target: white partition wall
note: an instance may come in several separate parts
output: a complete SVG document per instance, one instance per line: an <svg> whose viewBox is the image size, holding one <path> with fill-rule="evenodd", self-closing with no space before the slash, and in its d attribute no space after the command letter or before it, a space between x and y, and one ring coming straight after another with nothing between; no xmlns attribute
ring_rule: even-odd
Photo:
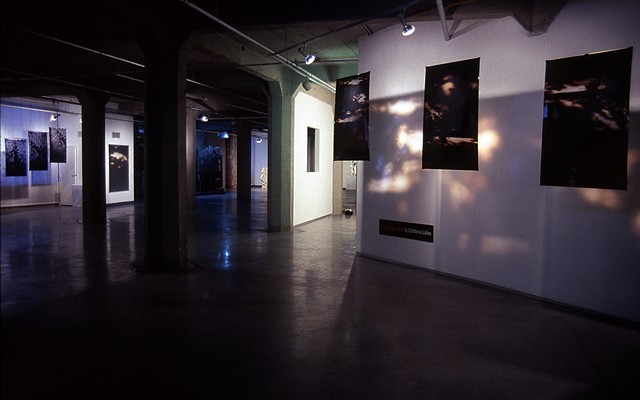
<svg viewBox="0 0 640 400"><path fill-rule="evenodd" d="M440 22L416 23L416 33L404 38L395 26L361 40L359 72L371 71L370 162L359 163L357 251L362 254L421 267L499 286L570 305L640 322L640 139L640 23L640 2L629 0L617 2L615 7L603 0L569 2L544 34L532 37L512 18L461 22L450 41L445 41ZM548 60L632 46L634 50L632 66L628 164L628 186L627 191L540 186L540 174L545 65ZM479 122L479 171L422 170L422 114L426 66L480 57ZM434 243L378 234L380 219L434 225Z"/></svg>
<svg viewBox="0 0 640 400"><path fill-rule="evenodd" d="M294 102L294 138L293 173L294 185L293 224L297 225L332 213L333 173L333 109L331 105L314 98L300 91L296 96ZM309 144L310 128L313 132L315 143ZM310 160L314 167L309 165Z"/></svg>
<svg viewBox="0 0 640 400"><path fill-rule="evenodd" d="M252 155L251 160L251 172L252 170L251 183L252 186L263 186L262 175L263 168L267 168L268 164L268 138L261 138L257 137L252 137L251 151Z"/></svg>
<svg viewBox="0 0 640 400"><path fill-rule="evenodd" d="M81 206L82 180L82 126L81 117L82 109L80 105L63 102L52 105L51 101L20 98L3 98L0 118L2 139L0 140L1 156L0 163L1 207L8 207L53 204L68 206ZM107 204L134 201L134 154L133 119L129 116L107 113L105 121L105 148L106 200ZM25 139L28 143L29 132L46 132L49 141L49 128L66 129L66 162L47 162L47 170L31 171L27 165L26 176L7 176L5 139ZM117 145L127 149L127 175L128 181L126 187L110 192L110 175L109 145ZM52 120L51 115L58 115L57 120Z"/></svg>
<svg viewBox="0 0 640 400"><path fill-rule="evenodd" d="M64 103L53 104L49 101L19 98L7 98L2 100L2 106L0 110L0 147L1 151L0 166L1 206L6 207L52 204L72 205L72 187L77 183L81 168L79 161L81 157L81 123L80 119L81 109L79 105ZM30 171L28 158L26 176L7 176L5 139L23 139L27 141L27 155L29 151L29 131L36 132L45 132L49 141L49 128L60 128L66 130L66 136L67 162L61 163L56 162L52 163L47 159L47 170ZM52 115L58 115L57 120L52 120Z"/></svg>

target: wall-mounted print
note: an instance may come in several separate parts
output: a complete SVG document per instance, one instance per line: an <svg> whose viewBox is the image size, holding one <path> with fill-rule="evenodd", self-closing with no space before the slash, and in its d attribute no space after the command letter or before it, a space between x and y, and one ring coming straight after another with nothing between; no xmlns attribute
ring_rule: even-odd
<svg viewBox="0 0 640 400"><path fill-rule="evenodd" d="M422 169L431 169L478 170L478 104L479 70L480 58L426 67L426 77L425 82Z"/></svg>
<svg viewBox="0 0 640 400"><path fill-rule="evenodd" d="M196 191L199 193L209 193L220 190L223 186L222 173L222 165L223 157L222 152L219 146L209 145L203 149L196 149L197 157L196 171L197 171Z"/></svg>
<svg viewBox="0 0 640 400"><path fill-rule="evenodd" d="M11 139L5 138L5 145L6 171L6 176L27 176L27 139Z"/></svg>
<svg viewBox="0 0 640 400"><path fill-rule="evenodd" d="M369 84L370 72L339 79L336 83L335 108L334 131L334 160L370 160L369 147Z"/></svg>
<svg viewBox="0 0 640 400"><path fill-rule="evenodd" d="M125 145L115 145L109 144L109 192L114 192L129 191L129 146Z"/></svg>
<svg viewBox="0 0 640 400"><path fill-rule="evenodd" d="M48 170L48 149L47 132L40 132L28 131L29 143L29 171L41 171Z"/></svg>
<svg viewBox="0 0 640 400"><path fill-rule="evenodd" d="M632 48L617 50L547 61L546 65L540 185L627 190L627 165L629 102Z"/></svg>
<svg viewBox="0 0 640 400"><path fill-rule="evenodd" d="M50 163L66 163L67 141L66 132L66 128L49 128L50 140Z"/></svg>

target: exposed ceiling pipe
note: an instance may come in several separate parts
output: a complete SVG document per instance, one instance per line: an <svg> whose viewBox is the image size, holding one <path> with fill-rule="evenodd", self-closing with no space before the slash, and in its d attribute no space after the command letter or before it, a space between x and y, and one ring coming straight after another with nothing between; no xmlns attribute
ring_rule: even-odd
<svg viewBox="0 0 640 400"><path fill-rule="evenodd" d="M240 110L253 112L254 113L265 116L268 116L268 113L250 108L243 107L241 106L228 104L223 102L217 101L217 104L221 104L229 106ZM199 103L200 104L206 107L211 111L215 111L217 112L218 111L212 108L202 100L194 96L188 96L188 98Z"/></svg>
<svg viewBox="0 0 640 400"><path fill-rule="evenodd" d="M343 26L308 39L303 42L294 44L286 48L270 54L272 56L274 56L299 47L333 35L344 30L363 24L366 22L383 17L394 14L407 8L424 2L426 0L416 0L406 3L401 6L386 10L376 14L356 21ZM368 35L373 34L367 32L365 28L363 28Z"/></svg>
<svg viewBox="0 0 640 400"><path fill-rule="evenodd" d="M298 66L295 62L293 62L279 54L277 54L270 48L216 17L188 0L178 0L179 2L192 9L216 23L224 27L234 33L265 51L275 59L298 74L309 79L318 84L319 84L333 93L335 93L335 88L331 85L320 78Z"/></svg>
<svg viewBox="0 0 640 400"><path fill-rule="evenodd" d="M146 67L144 65L133 61L122 58L106 53L83 46L76 44L63 40L26 29L20 28L16 28L18 29L31 34L51 40L65 45L79 49L96 54L119 61L142 68Z"/></svg>
<svg viewBox="0 0 640 400"><path fill-rule="evenodd" d="M25 32L75 48L112 59L142 68L145 68L145 65L100 51L83 46L70 42L46 35L33 31L21 28L15 28ZM264 103L230 92L217 88L211 86L191 79L187 79L187 82L201 86L234 97L264 105ZM144 83L144 80L137 79L120 73L116 73L115 76L125 79L127 79L138 82ZM52 80L56 78L45 78L34 75L29 75L33 78L38 79L47 79ZM233 104L224 103L228 106L235 107ZM68 82L72 85L76 85L75 84ZM22 73L26 75L30 74Z"/></svg>
<svg viewBox="0 0 640 400"><path fill-rule="evenodd" d="M267 105L266 103L250 98L237 94L205 84L191 79L187 78L187 82L193 84L213 90L236 98L261 105Z"/></svg>
<svg viewBox="0 0 640 400"><path fill-rule="evenodd" d="M437 8L438 8L438 12L442 27L444 36L446 41L450 40L450 36L445 14L444 8L442 0L436 0Z"/></svg>
<svg viewBox="0 0 640 400"><path fill-rule="evenodd" d="M31 107L21 106L10 104L1 103L0 106L10 108L25 110L40 112L46 113L54 115L59 115L63 114L80 116L83 114L80 112L76 112L60 110L53 110ZM105 114L116 114L129 115L127 114L123 114L120 110L116 110L108 108L105 108ZM115 118L111 116L105 116L105 119L129 122L131 121L126 119ZM80 105L80 103L68 102L66 103Z"/></svg>
<svg viewBox="0 0 640 400"><path fill-rule="evenodd" d="M30 77L53 82L61 84L68 86L77 87L83 89L88 89L99 92L123 98L126 98L140 101L140 99L134 96L107 90L86 85L76 83L54 78L18 71L5 68L0 68L5 71Z"/></svg>

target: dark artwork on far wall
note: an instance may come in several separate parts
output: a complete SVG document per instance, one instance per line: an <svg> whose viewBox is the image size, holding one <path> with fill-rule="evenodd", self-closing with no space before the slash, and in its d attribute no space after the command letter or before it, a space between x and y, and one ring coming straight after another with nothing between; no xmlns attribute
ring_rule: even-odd
<svg viewBox="0 0 640 400"><path fill-rule="evenodd" d="M109 192L114 192L129 191L129 146L125 145L115 145L109 144Z"/></svg>
<svg viewBox="0 0 640 400"><path fill-rule="evenodd" d="M50 163L66 163L67 140L65 128L49 128L50 138Z"/></svg>
<svg viewBox="0 0 640 400"><path fill-rule="evenodd" d="M369 147L369 82L370 72L339 79L336 84L334 130L334 160L370 160Z"/></svg>
<svg viewBox="0 0 640 400"><path fill-rule="evenodd" d="M27 139L5 139L6 172L6 176L27 176Z"/></svg>
<svg viewBox="0 0 640 400"><path fill-rule="evenodd" d="M28 131L29 141L29 171L41 171L48 170L48 155L47 136L47 132L38 132Z"/></svg>
<svg viewBox="0 0 640 400"><path fill-rule="evenodd" d="M428 169L478 170L478 105L479 71L480 58L426 67L424 114L422 168Z"/></svg>
<svg viewBox="0 0 640 400"><path fill-rule="evenodd" d="M197 174L196 191L199 193L208 193L220 190L223 186L222 179L222 162L223 158L221 150L219 146L208 145L208 146L201 150L197 148Z"/></svg>
<svg viewBox="0 0 640 400"><path fill-rule="evenodd" d="M632 48L624 49L546 61L544 109L540 185L627 190L627 165L629 102Z"/></svg>

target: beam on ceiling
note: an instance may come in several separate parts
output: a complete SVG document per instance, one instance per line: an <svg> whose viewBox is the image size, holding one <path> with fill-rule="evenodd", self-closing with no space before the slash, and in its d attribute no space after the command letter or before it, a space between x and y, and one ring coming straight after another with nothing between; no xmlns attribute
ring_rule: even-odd
<svg viewBox="0 0 640 400"><path fill-rule="evenodd" d="M315 75L307 71L285 57L279 54L275 54L274 50L265 45L211 14L188 0L177 0L181 3L197 12L234 33L258 47L265 51L279 62L301 76L305 77L322 86L326 89L334 93L335 93L335 88L331 85Z"/></svg>
<svg viewBox="0 0 640 400"><path fill-rule="evenodd" d="M444 36L445 37L445 41L449 41L451 37L449 31L446 19L443 2L442 0L436 0L436 1L438 12L442 27Z"/></svg>

